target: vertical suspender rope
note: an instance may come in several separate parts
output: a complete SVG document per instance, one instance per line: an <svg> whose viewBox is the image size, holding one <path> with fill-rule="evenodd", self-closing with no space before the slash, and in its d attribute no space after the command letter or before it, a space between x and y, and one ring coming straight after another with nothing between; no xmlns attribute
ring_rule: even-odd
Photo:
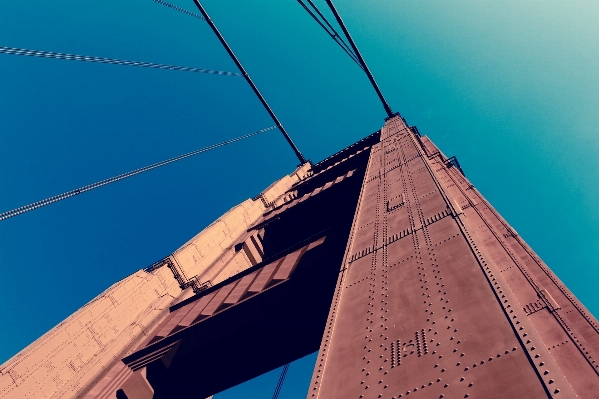
<svg viewBox="0 0 599 399"><path fill-rule="evenodd" d="M283 368L276 387L272 399L278 399L280 393L290 364L288 362Z"/></svg>
<svg viewBox="0 0 599 399"><path fill-rule="evenodd" d="M360 53L357 47L333 3L332 0L325 0L329 6L335 17L338 23L342 29L355 54L358 58L362 65L364 70L368 77L380 100L389 118L395 115L392 110L386 101L373 76Z"/></svg>
<svg viewBox="0 0 599 399"><path fill-rule="evenodd" d="M217 37L248 83L281 132L293 150L300 162L302 164L306 163L306 160L294 143L260 92L232 50L207 13L205 9L198 0L193 0L198 9Z"/></svg>

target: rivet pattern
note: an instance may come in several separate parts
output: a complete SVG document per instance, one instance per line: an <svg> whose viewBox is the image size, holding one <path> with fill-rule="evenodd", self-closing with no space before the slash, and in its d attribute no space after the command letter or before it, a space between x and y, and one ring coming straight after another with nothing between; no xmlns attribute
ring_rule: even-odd
<svg viewBox="0 0 599 399"><path fill-rule="evenodd" d="M472 201L468 195L460 192L463 185L469 193L477 193L463 177L459 180L448 170L441 153L427 150L422 153L416 140L433 149L424 137L415 138L400 118L392 118L381 132L381 142L372 148L361 196L348 246L348 254L336 293L328 327L332 346L321 346L325 380L314 378L311 389L323 398L350 397L356 398L451 397L497 397L485 390L491 385L476 383L487 378L501 380L505 374L520 373L520 377L506 379L505 390L517 393L518 378L540 379L528 397L539 398L558 393L564 397L569 389L527 316L534 317L541 312L533 304L530 311L516 300L496 265L496 254L490 257L485 252L486 244L473 232L497 227L481 224L478 219L466 220L466 216L487 206L483 200ZM354 328L362 330L357 343L350 333ZM480 301L483 312L475 313ZM327 367L336 372L326 375Z"/></svg>

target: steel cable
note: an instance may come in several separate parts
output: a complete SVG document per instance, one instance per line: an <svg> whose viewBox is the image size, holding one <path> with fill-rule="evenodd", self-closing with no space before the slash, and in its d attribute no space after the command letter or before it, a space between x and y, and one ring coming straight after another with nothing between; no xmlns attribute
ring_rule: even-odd
<svg viewBox="0 0 599 399"><path fill-rule="evenodd" d="M197 14L177 6L169 3L162 0L151 0L157 3L165 6L185 14L205 21L205 18L200 15Z"/></svg>
<svg viewBox="0 0 599 399"><path fill-rule="evenodd" d="M275 125L267 128L229 140L193 151L179 156L144 167L107 179L73 190L42 200L6 212L0 213L0 221L2 221L18 215L80 194L124 179L186 158L214 149L257 135L277 128Z"/></svg>
<svg viewBox="0 0 599 399"><path fill-rule="evenodd" d="M133 66L161 69L203 73L219 75L234 76L242 76L240 73L214 70L204 69L192 67L186 67L152 63L122 60L90 56L86 56L60 53L37 50L33 50L5 47L0 46L0 53L7 54L59 59L101 63L118 65Z"/></svg>
<svg viewBox="0 0 599 399"><path fill-rule="evenodd" d="M290 364L288 362L283 368L274 393L273 395L273 399L278 399L281 389L287 373Z"/></svg>
<svg viewBox="0 0 599 399"><path fill-rule="evenodd" d="M394 113L389 105L385 99L381 91L372 74L355 43L350 34L342 19L334 5L332 0L325 0L337 21L338 24L341 28L353 50L353 52L359 60L361 65L363 66L363 69L371 83L377 94L387 114L388 118L390 118L396 115L399 115L399 113Z"/></svg>
<svg viewBox="0 0 599 399"><path fill-rule="evenodd" d="M322 22L314 12L301 0L297 0L298 2L309 14L325 31L346 53L360 68L364 70L364 69L357 57L346 42L342 39L336 31L331 25L325 17L311 0L307 0L310 5L318 14L322 20ZM324 22L327 26L322 23Z"/></svg>
<svg viewBox="0 0 599 399"><path fill-rule="evenodd" d="M269 115L292 149L300 162L300 164L304 164L308 162L301 153L265 99L233 51L208 14L206 10L202 5L199 0L193 0L196 6L226 51L256 95Z"/></svg>

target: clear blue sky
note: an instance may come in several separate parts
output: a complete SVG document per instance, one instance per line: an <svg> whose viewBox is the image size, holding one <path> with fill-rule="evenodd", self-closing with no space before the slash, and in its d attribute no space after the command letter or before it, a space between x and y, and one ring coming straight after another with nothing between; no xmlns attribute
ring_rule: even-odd
<svg viewBox="0 0 599 399"><path fill-rule="evenodd" d="M470 180L594 314L599 314L597 258L599 247L599 1L337 0L336 4L392 107L432 138L448 156L456 154ZM271 126L272 122L241 78L4 55L0 54L0 212L241 134ZM0 223L0 362L9 358L116 281L167 255L229 208L256 193L296 166L296 160L279 133L274 131ZM303 153L315 162L379 129L385 115L365 76L293 0L204 0L204 4ZM147 0L66 1L0 0L0 46L6 46L234 71L234 66L205 23ZM304 398L314 357L293 364L281 399ZM263 398L272 396L277 377L275 372L217 397ZM192 11L192 0L170 0Z"/></svg>

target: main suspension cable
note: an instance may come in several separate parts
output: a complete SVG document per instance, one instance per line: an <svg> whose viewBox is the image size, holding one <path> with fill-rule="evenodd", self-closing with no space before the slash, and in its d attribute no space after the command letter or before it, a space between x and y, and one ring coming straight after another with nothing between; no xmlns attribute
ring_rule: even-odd
<svg viewBox="0 0 599 399"><path fill-rule="evenodd" d="M218 29L207 13L205 9L198 0L193 0L196 6L219 40L250 86L283 135L286 140L291 147L301 164L308 162L301 153L293 141L264 98L237 57L233 52L231 48L225 40L223 36Z"/></svg>
<svg viewBox="0 0 599 399"><path fill-rule="evenodd" d="M297 0L298 2L309 14L325 31L346 53L361 69L364 69L356 56L346 42L341 38L337 32L328 21L325 17L311 0L307 0L310 5L319 16L315 15L313 11L305 4L303 0Z"/></svg>
<svg viewBox="0 0 599 399"><path fill-rule="evenodd" d="M177 6L169 3L162 0L152 0L152 1L185 14L202 20L205 20L205 18L197 14Z"/></svg>
<svg viewBox="0 0 599 399"><path fill-rule="evenodd" d="M242 76L241 73L204 69L192 67L185 67L162 64L122 60L90 56L86 56L60 53L37 50L33 50L5 47L0 46L0 53L14 55L33 56L38 57L89 62L103 63L108 64L143 67L170 70L204 73L209 74L232 76Z"/></svg>
<svg viewBox="0 0 599 399"><path fill-rule="evenodd" d="M18 215L74 196L110 184L148 171L205 152L242 140L258 135L277 128L275 125L267 128L216 144L211 145L185 154L144 167L104 180L73 190L42 200L6 212L0 213L0 221L2 221Z"/></svg>

